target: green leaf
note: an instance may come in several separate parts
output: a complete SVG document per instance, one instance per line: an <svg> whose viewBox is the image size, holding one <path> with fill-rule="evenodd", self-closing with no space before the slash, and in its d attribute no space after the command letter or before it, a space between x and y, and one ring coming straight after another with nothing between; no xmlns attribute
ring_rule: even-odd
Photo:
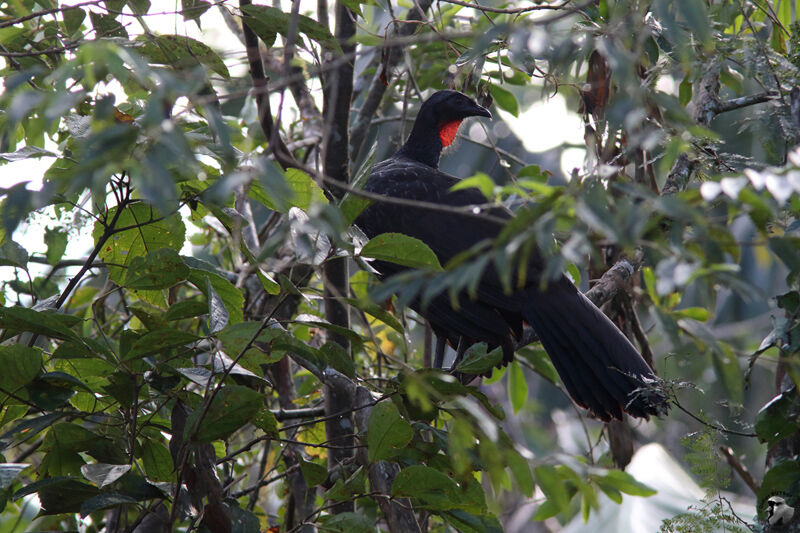
<svg viewBox="0 0 800 533"><path fill-rule="evenodd" d="M645 497L655 495L657 491L643 483L639 482L629 474L620 470L610 470L604 476L600 476L596 478L598 486L605 485L626 494Z"/></svg>
<svg viewBox="0 0 800 533"><path fill-rule="evenodd" d="M519 108L517 100L514 94L498 85L490 85L489 90L492 97L497 106L513 115L513 116L517 117L519 112Z"/></svg>
<svg viewBox="0 0 800 533"><path fill-rule="evenodd" d="M40 514L47 515L66 513L78 513L83 503L87 500L99 494L99 490L93 486L69 477L48 478L32 483L15 493L11 499L15 501L28 494L37 493L42 506Z"/></svg>
<svg viewBox="0 0 800 533"><path fill-rule="evenodd" d="M514 477L520 489L525 496L529 498L533 495L534 483L530 467L527 460L516 450L512 447L508 447L505 451L506 462Z"/></svg>
<svg viewBox="0 0 800 533"><path fill-rule="evenodd" d="M8 266L17 267L27 271L27 265L29 258L27 251L21 246L12 240L10 239L5 239L0 242L0 266Z"/></svg>
<svg viewBox="0 0 800 533"><path fill-rule="evenodd" d="M131 464L108 464L97 463L93 464L86 464L81 467L81 472L85 478L97 485L101 489L110 484L116 481L131 469Z"/></svg>
<svg viewBox="0 0 800 533"><path fill-rule="evenodd" d="M145 473L148 479L159 482L167 482L172 481L174 476L173 471L174 469L172 457L166 446L151 439L147 439L142 446L141 458Z"/></svg>
<svg viewBox="0 0 800 533"><path fill-rule="evenodd" d="M495 182L487 175L479 172L468 178L461 180L450 188L454 191L471 188L477 188L488 200L494 197Z"/></svg>
<svg viewBox="0 0 800 533"><path fill-rule="evenodd" d="M184 20L197 20L205 12L212 7L208 1L204 0L181 0L181 7L182 5L181 13L183 16Z"/></svg>
<svg viewBox="0 0 800 533"><path fill-rule="evenodd" d="M153 63L167 65L177 69L186 69L201 64L226 79L230 79L229 71L222 60L216 52L204 43L183 35L141 35L136 38L136 42L141 44L133 49L138 53L146 57Z"/></svg>
<svg viewBox="0 0 800 533"><path fill-rule="evenodd" d="M413 465L401 470L395 479L392 489L392 496L415 498L422 502L422 506L428 509L440 511L456 509L461 509L473 512L477 510L484 510L486 507L483 490L478 483L471 483L465 490L443 472L427 466Z"/></svg>
<svg viewBox="0 0 800 533"><path fill-rule="evenodd" d="M796 417L790 415L790 410L797 399L796 392L786 392L777 396L768 402L758 413L755 419L754 429L760 441L766 443L771 447L778 442L792 435L797 431L799 426Z"/></svg>
<svg viewBox="0 0 800 533"><path fill-rule="evenodd" d="M63 256L67 247L68 233L60 229L56 229L46 228L44 236L44 241L47 247L46 257L48 264L55 265Z"/></svg>
<svg viewBox="0 0 800 533"><path fill-rule="evenodd" d="M74 8L70 8L62 9L61 13L62 13L64 29L67 37L71 37L80 30L86 15L85 10L76 7Z"/></svg>
<svg viewBox="0 0 800 533"><path fill-rule="evenodd" d="M306 461L301 457L299 457L299 461L300 469L308 487L314 487L324 482L328 476L327 468L325 466L312 462Z"/></svg>
<svg viewBox="0 0 800 533"><path fill-rule="evenodd" d="M17 332L29 332L51 338L81 342L80 338L69 328L82 321L78 317L63 314L53 311L43 311L39 312L32 309L20 307L0 307L0 328L6 329Z"/></svg>
<svg viewBox="0 0 800 533"><path fill-rule="evenodd" d="M275 438L279 438L278 423L276 416L265 406L262 406L252 421L253 424L269 436Z"/></svg>
<svg viewBox="0 0 800 533"><path fill-rule="evenodd" d="M244 298L242 291L238 290L235 286L224 277L215 271L212 266L194 258L184 257L184 260L191 270L188 280L203 293L209 300L208 287L209 282L218 295L222 300L229 315L229 324L235 324L243 321L243 310Z"/></svg>
<svg viewBox="0 0 800 533"><path fill-rule="evenodd" d="M94 512L119 506L120 505L126 505L135 504L137 500L129 496L115 492L104 492L86 500L81 504L79 512L83 518Z"/></svg>
<svg viewBox="0 0 800 533"><path fill-rule="evenodd" d="M479 374L484 374L500 364L502 360L502 348L499 347L487 353L487 347L486 343L479 343L471 346L467 350L458 364L456 370L461 373L474 375Z"/></svg>
<svg viewBox="0 0 800 533"><path fill-rule="evenodd" d="M376 259L414 268L427 268L437 270L442 270L441 264L432 250L421 240L398 233L384 233L374 237L361 248L360 256Z"/></svg>
<svg viewBox="0 0 800 533"><path fill-rule="evenodd" d="M224 440L237 430L252 420L259 411L263 403L262 394L243 386L231 385L220 388L207 410L203 408L204 404L195 409L186 421L185 439L195 442L210 442L216 440Z"/></svg>
<svg viewBox="0 0 800 533"><path fill-rule="evenodd" d="M164 318L168 321L175 321L204 315L208 313L209 307L207 303L201 300L195 299L191 300L181 300L170 306L166 313Z"/></svg>
<svg viewBox="0 0 800 533"><path fill-rule="evenodd" d="M123 286L133 289L154 290L167 289L186 279L189 275L190 271L175 249L163 248L139 257L134 257L130 262Z"/></svg>
<svg viewBox="0 0 800 533"><path fill-rule="evenodd" d="M534 468L535 478L537 484L548 499L546 503L550 502L550 504L546 509L547 512L555 511L550 516L566 511L569 503L569 498L565 484L558 472L555 468L549 465L542 465ZM539 514L543 504L536 514ZM535 518L539 520L544 518Z"/></svg>
<svg viewBox="0 0 800 533"><path fill-rule="evenodd" d="M143 203L137 203L127 207L121 212L116 225L117 228L131 228L115 234L107 240L97 256L108 265L109 278L116 283L123 285L125 280L127 270L134 258L143 257L151 250L159 250L163 248L170 248L177 251L182 248L185 240L185 226L179 214L173 214L161 219L155 208ZM94 226L93 237L96 244L104 232L104 226L98 221ZM108 220L112 220L118 208L114 207L108 213Z"/></svg>
<svg viewBox="0 0 800 533"><path fill-rule="evenodd" d="M129 352L126 353L122 360L128 361L148 356L165 352L170 349L187 345L197 341L199 337L187 332L170 328L150 332L144 335L134 342Z"/></svg>
<svg viewBox="0 0 800 533"><path fill-rule="evenodd" d="M276 8L258 5L247 5L241 7L245 15L245 21L256 34L263 40L265 45L269 47L274 43L277 33L287 38L291 15ZM342 54L342 50L339 44L327 28L310 18L300 14L297 20L297 30L299 34L304 34L325 48L338 54ZM298 44L303 44L299 40L298 34Z"/></svg>
<svg viewBox="0 0 800 533"><path fill-rule="evenodd" d="M528 391L527 383L522 368L517 361L513 361L510 365L508 381L508 393L511 405L515 415L524 406L527 401Z"/></svg>
<svg viewBox="0 0 800 533"><path fill-rule="evenodd" d="M128 38L127 32L122 24L118 21L116 19L114 15L104 15L94 11L90 11L89 14L92 25L96 32L96 36L98 39L102 38L117 37Z"/></svg>
<svg viewBox="0 0 800 533"><path fill-rule="evenodd" d="M0 346L0 368L3 370L0 373L0 386L4 391L14 392L34 380L39 374L42 368L43 359L41 350L18 344L12 345ZM6 396L0 392L0 397Z"/></svg>
<svg viewBox="0 0 800 533"><path fill-rule="evenodd" d="M560 383L560 379L551 360L548 355L544 350L535 348L528 346L517 352L522 356L530 363L538 374L554 384Z"/></svg>
<svg viewBox="0 0 800 533"><path fill-rule="evenodd" d="M334 341L328 341L320 347L319 352L326 364L352 379L356 379L356 369L355 362L348 352L341 345Z"/></svg>
<svg viewBox="0 0 800 533"><path fill-rule="evenodd" d="M345 298L344 301L359 310L381 321L399 333L404 334L405 329L401 323L390 313L377 304L370 301L352 298Z"/></svg>
<svg viewBox="0 0 800 533"><path fill-rule="evenodd" d="M373 533L378 531L375 521L371 519L362 512L346 512L328 516L320 520L323 525L319 530L334 533Z"/></svg>
<svg viewBox="0 0 800 533"><path fill-rule="evenodd" d="M373 408L369 418L367 436L369 462L375 462L393 457L410 442L413 436L413 431L408 421L402 418L396 406L390 401L381 401Z"/></svg>

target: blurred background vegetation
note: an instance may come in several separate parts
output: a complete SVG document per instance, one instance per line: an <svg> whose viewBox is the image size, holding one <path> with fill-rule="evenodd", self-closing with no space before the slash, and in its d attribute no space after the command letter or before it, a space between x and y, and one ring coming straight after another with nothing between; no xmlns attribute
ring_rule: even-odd
<svg viewBox="0 0 800 533"><path fill-rule="evenodd" d="M800 24L795 0L477 2L460 0L275 2L106 0L71 2L17 0L0 3L0 223L0 532L35 531L655 531L770 530L765 500L774 494L798 504L800 249ZM510 270L532 245L544 252L550 273L566 270L584 291L622 260L634 267L602 305L664 379L676 406L661 420L600 423L573 406L538 343L521 348L514 363L468 388L430 369L431 329L402 303L421 290L467 288L489 260ZM403 242L376 247L348 225L365 204L357 192L372 166L400 146L424 97L441 88L459 89L491 108L494 120L466 123L441 166L518 213L505 238L459 264L438 266ZM418 273L379 284L370 273L369 260L378 257L414 263ZM467 371L482 373L493 357L477 346L469 355Z"/></svg>

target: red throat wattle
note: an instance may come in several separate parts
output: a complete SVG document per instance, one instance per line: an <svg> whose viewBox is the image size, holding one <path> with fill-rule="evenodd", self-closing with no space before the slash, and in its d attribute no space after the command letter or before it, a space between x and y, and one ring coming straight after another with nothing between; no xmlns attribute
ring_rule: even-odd
<svg viewBox="0 0 800 533"><path fill-rule="evenodd" d="M458 129L461 123L461 120L456 120L454 121L447 122L440 126L439 130L439 134L443 147L449 146L454 140Z"/></svg>

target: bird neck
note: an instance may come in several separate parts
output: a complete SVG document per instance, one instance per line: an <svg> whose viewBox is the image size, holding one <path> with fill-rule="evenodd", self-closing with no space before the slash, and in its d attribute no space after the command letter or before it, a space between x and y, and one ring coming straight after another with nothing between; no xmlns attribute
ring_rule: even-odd
<svg viewBox="0 0 800 533"><path fill-rule="evenodd" d="M401 155L420 162L434 168L438 168L439 159L443 148L442 140L435 124L428 123L428 121L421 121L418 119L415 123L411 133L403 146L396 154Z"/></svg>

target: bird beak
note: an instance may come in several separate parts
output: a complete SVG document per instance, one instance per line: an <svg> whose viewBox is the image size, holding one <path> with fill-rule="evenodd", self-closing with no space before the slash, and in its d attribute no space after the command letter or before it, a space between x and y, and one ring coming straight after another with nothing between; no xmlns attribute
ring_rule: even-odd
<svg viewBox="0 0 800 533"><path fill-rule="evenodd" d="M492 119L492 115L490 111L484 107L477 104L475 104L475 107L473 112L474 116L480 116Z"/></svg>

